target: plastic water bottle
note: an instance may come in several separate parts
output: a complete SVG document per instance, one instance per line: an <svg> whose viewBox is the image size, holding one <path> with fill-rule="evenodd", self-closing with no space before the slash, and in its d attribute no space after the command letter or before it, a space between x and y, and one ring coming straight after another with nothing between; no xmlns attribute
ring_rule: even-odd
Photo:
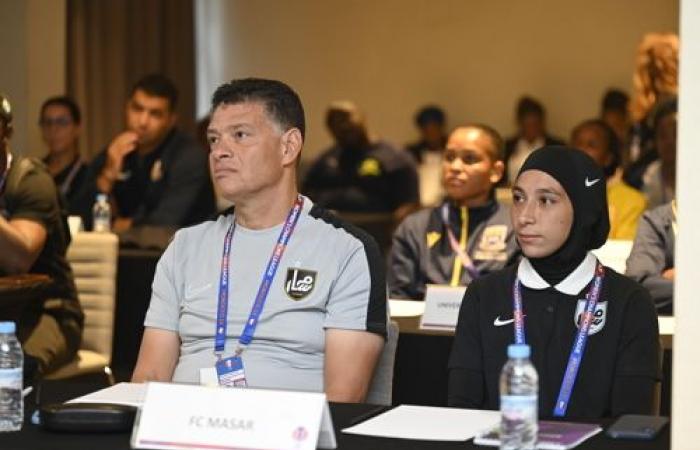
<svg viewBox="0 0 700 450"><path fill-rule="evenodd" d="M15 336L16 327L14 322L0 322L0 432L21 430L23 420L23 400L22 396L23 384L23 354L19 342Z"/></svg>
<svg viewBox="0 0 700 450"><path fill-rule="evenodd" d="M97 194L95 203L93 207L93 232L110 232L111 228L111 208L106 195L101 193Z"/></svg>
<svg viewBox="0 0 700 450"><path fill-rule="evenodd" d="M500 403L501 419L500 436L501 442L500 449L504 450L527 449L536 449L538 428L538 375L530 360L530 346L523 344L513 344L508 347L508 360L502 370L500 380Z"/></svg>

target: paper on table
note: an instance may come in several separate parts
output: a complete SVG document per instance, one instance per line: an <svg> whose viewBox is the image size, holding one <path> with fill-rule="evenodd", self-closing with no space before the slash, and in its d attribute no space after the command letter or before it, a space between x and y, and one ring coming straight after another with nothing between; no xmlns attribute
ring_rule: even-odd
<svg viewBox="0 0 700 450"><path fill-rule="evenodd" d="M673 317L660 316L658 319L659 327L659 335L674 335L675 325L675 318Z"/></svg>
<svg viewBox="0 0 700 450"><path fill-rule="evenodd" d="M346 433L382 437L439 441L466 441L484 430L494 426L500 419L500 413L496 411L475 410L407 405L402 405L395 408L357 425L341 430Z"/></svg>
<svg viewBox="0 0 700 450"><path fill-rule="evenodd" d="M143 404L146 388L146 384L142 383L132 383L122 382L104 389L70 400L65 403L103 403L125 405L139 407Z"/></svg>
<svg viewBox="0 0 700 450"><path fill-rule="evenodd" d="M390 317L414 317L422 315L425 309L425 305L424 301L389 299Z"/></svg>

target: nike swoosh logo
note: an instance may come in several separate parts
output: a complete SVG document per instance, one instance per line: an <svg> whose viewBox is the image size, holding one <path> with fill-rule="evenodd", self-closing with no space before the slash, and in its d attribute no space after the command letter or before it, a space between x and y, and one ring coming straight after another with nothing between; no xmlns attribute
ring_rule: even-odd
<svg viewBox="0 0 700 450"><path fill-rule="evenodd" d="M494 320L493 325L497 327L498 327L510 324L514 322L514 319L501 320L499 315Z"/></svg>
<svg viewBox="0 0 700 450"><path fill-rule="evenodd" d="M587 176L585 179L585 183L586 187L590 187L594 185L601 180L599 178L593 180L589 180Z"/></svg>

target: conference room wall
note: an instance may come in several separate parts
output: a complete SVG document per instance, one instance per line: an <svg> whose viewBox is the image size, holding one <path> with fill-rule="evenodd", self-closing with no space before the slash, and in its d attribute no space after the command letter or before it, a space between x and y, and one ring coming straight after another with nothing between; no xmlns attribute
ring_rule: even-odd
<svg viewBox="0 0 700 450"><path fill-rule="evenodd" d="M12 139L12 148L19 153L36 156L43 155L43 146L37 123L40 105L48 96L65 93L65 86L66 0L0 0L0 91L9 97L14 110L14 120L15 133Z"/></svg>
<svg viewBox="0 0 700 450"><path fill-rule="evenodd" d="M365 109L373 132L400 144L415 137L411 116L418 106L433 101L447 108L451 126L467 121L482 121L495 125L504 135L512 133L514 103L521 94L530 94L542 100L548 108L551 131L565 138L579 120L596 114L602 93L607 87L616 86L630 91L636 46L646 31L678 31L678 0L594 0L574 2L551 0L516 1L460 0L385 0L380 2L308 0L297 2L266 0L253 2L242 0L197 0L198 30L198 113L205 114L211 93L217 84L234 77L260 76L284 79L299 91L307 109L309 133L304 157L307 161L331 141L323 125L323 114L330 100L353 99Z"/></svg>

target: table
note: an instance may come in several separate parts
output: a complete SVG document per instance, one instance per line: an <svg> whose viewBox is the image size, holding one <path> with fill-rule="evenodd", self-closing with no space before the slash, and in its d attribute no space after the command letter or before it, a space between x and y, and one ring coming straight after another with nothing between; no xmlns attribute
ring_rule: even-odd
<svg viewBox="0 0 700 450"><path fill-rule="evenodd" d="M386 410L387 408L374 405L360 404L345 404L331 403L330 406L339 450L370 450L374 449L393 450L422 449L441 450L486 449L489 448L476 446L469 442L448 442L414 441L344 434L340 430ZM12 433L0 433L0 448L16 450L80 450L84 449L117 450L129 449L130 433L102 434L51 433L25 421L25 425L21 431ZM612 440L600 433L577 448L584 450L603 449L618 450L661 450L669 448L670 432L667 426L656 439L648 442L622 441ZM95 389L95 384L81 384L57 381L52 383L61 400L83 394ZM27 416L33 412L32 400L28 400ZM611 420L600 422L607 426Z"/></svg>

